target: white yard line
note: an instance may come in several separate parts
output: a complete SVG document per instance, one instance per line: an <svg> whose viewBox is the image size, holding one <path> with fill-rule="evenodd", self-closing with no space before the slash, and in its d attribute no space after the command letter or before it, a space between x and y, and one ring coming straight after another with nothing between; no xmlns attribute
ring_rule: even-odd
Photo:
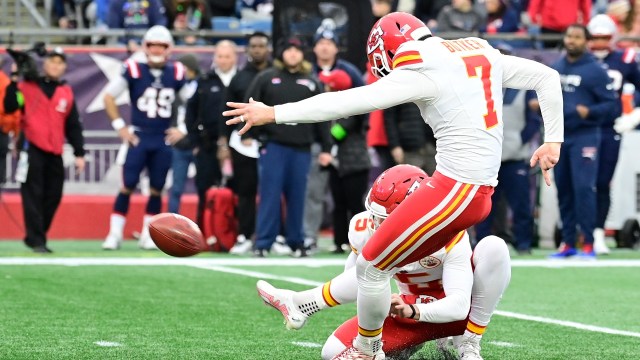
<svg viewBox="0 0 640 360"><path fill-rule="evenodd" d="M627 336L640 338L640 333L615 329L579 323L570 321L566 321L549 318L516 313L512 312L496 310L494 314L501 316L522 320L538 322L573 328L582 330L617 335ZM323 285L325 283L298 278L274 275L273 274L241 270L233 268L228 268L221 266L215 266L205 267L197 266L200 268L252 277L260 279L267 279L284 281L296 284L315 286Z"/></svg>
<svg viewBox="0 0 640 360"><path fill-rule="evenodd" d="M277 275L261 272L228 267L227 266L300 266L318 267L325 266L343 266L344 260L340 259L298 259L276 258L259 259L249 258L226 258L222 259L192 258L184 259L168 258L57 258L35 257L31 258L9 257L0 259L0 265L52 265L75 266L97 265L110 266L116 265L125 266L165 266L169 265L186 266L256 278L285 281L291 283L309 286L318 286L324 284L321 282L295 277ZM640 260L614 260L580 261L575 260L561 261L533 260L514 260L511 264L515 267L640 267ZM557 325L587 331L640 338L640 333L620 330L574 322L497 310L495 314L501 316L523 320Z"/></svg>
<svg viewBox="0 0 640 360"><path fill-rule="evenodd" d="M502 316L522 320L524 320L557 325L587 331L596 332L615 335L619 335L640 338L640 333L636 332L626 331L591 325L568 321L560 320L549 318L516 313L506 311L496 310L494 314Z"/></svg>
<svg viewBox="0 0 640 360"><path fill-rule="evenodd" d="M279 266L302 266L311 267L344 266L344 259L334 258L312 258L298 259L277 257L273 258L249 258L245 257L211 258L198 257L192 258L174 258L168 257L140 258L98 258L94 257L82 258L29 257L0 257L0 265L61 265L70 266L93 265L164 266L170 265L205 266L243 266L248 267ZM640 260L602 260L592 261L570 260L548 260L544 259L534 260L525 260L517 259L512 261L512 267L537 267L554 268L577 267L640 267Z"/></svg>

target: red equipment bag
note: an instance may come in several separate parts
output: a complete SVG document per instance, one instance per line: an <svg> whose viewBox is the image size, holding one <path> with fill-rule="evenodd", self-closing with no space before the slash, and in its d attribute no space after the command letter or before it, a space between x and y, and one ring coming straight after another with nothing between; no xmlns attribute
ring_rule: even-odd
<svg viewBox="0 0 640 360"><path fill-rule="evenodd" d="M228 252L234 245L236 241L238 233L238 223L235 214L235 210L237 203L237 198L230 188L223 187L212 187L206 193L206 198L205 207L202 219L203 229L203 233L206 243L207 250L218 252Z"/></svg>

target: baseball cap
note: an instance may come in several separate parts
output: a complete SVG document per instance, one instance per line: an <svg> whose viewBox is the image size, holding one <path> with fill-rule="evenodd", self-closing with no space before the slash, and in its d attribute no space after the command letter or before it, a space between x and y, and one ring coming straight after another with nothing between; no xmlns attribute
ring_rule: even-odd
<svg viewBox="0 0 640 360"><path fill-rule="evenodd" d="M304 52L304 47L302 42L299 38L295 37L290 37L286 39L279 42L278 47L277 58L281 60L282 60L282 55L284 51L292 47L294 47L303 52Z"/></svg>
<svg viewBox="0 0 640 360"><path fill-rule="evenodd" d="M336 69L332 71L323 71L319 73L318 77L321 82L328 86L332 89L336 91L340 91L348 89L352 87L352 80L348 73L340 69Z"/></svg>
<svg viewBox="0 0 640 360"><path fill-rule="evenodd" d="M61 47L57 47L52 50L47 52L46 57L49 58L56 57L60 57L65 63L66 61L66 55Z"/></svg>

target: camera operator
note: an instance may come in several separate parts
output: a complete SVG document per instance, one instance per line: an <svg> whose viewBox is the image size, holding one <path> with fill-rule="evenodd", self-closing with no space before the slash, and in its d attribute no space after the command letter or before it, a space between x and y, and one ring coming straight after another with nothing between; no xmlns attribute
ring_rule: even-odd
<svg viewBox="0 0 640 360"><path fill-rule="evenodd" d="M54 215L61 200L64 180L64 170L62 156L65 136L74 149L75 165L78 172L83 171L85 165L84 154L84 139L72 88L61 79L66 70L66 56L58 47L55 51L46 53L43 68L44 76L34 77L30 74L14 71L25 68L20 60L26 58L13 56L20 62L12 67L11 84L7 87L4 99L4 107L8 114L21 108L24 114L23 123L23 138L18 145L22 149L21 160L26 153L28 160L28 169L21 185L21 191L26 231L25 244L37 253L52 253L47 246L46 234L50 227ZM21 73L25 75L24 81L18 82Z"/></svg>

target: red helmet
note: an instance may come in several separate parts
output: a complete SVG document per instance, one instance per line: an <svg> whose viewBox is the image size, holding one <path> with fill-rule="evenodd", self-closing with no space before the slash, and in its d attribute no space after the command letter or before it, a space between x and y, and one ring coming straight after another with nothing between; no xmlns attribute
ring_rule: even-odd
<svg viewBox="0 0 640 360"><path fill-rule="evenodd" d="M378 78L388 75L392 69L392 59L400 45L408 41L415 40L420 40L432 34L429 28L420 20L411 14L400 12L393 12L382 17L373 26L368 39L367 50L367 54L372 73Z"/></svg>
<svg viewBox="0 0 640 360"><path fill-rule="evenodd" d="M419 168L413 165L401 164L390 168L383 172L374 182L367 196L365 203L365 207L370 213L381 221L385 219L405 198L419 187L420 182L429 178L426 172ZM379 224L374 224L376 229Z"/></svg>

